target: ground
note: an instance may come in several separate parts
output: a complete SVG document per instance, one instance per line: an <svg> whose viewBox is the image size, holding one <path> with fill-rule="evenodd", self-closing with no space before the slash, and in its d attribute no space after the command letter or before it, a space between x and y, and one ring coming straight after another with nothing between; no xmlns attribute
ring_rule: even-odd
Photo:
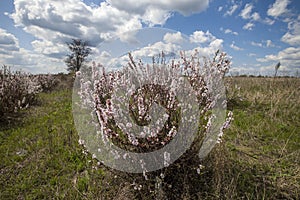
<svg viewBox="0 0 300 200"><path fill-rule="evenodd" d="M78 137L72 117L72 77L65 75L60 75L60 84L51 92L39 94L38 104L1 122L0 133L0 199L168 199L300 199L300 193L300 78L226 77L226 83L228 87L228 110L232 110L234 114L234 120L230 128L225 131L223 142L212 151L205 161L201 161L203 167L198 175L196 168L199 163L196 158L189 159L185 165L177 166L175 162L169 169L165 169L155 173L149 173L149 180L138 174L128 174L110 169L100 164L87 153L83 153L83 147L78 144ZM159 175L162 171L166 175L162 179Z"/></svg>

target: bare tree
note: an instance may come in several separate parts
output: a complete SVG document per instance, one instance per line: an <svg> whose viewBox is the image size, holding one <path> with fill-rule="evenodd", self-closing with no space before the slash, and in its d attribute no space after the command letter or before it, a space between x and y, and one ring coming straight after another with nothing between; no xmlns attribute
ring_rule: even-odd
<svg viewBox="0 0 300 200"><path fill-rule="evenodd" d="M72 53L68 54L66 60L65 58L65 62L68 68L67 69L69 72L76 71L74 72L79 71L82 66L87 60L87 58L91 52L91 48L87 47L89 46L88 42L81 39L72 39L72 42L67 42L68 47L71 52Z"/></svg>

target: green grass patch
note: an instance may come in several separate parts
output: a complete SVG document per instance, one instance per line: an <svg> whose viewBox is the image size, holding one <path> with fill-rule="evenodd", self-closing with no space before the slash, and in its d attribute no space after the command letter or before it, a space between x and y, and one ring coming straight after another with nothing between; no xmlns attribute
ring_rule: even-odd
<svg viewBox="0 0 300 200"><path fill-rule="evenodd" d="M40 104L15 116L18 120L1 125L0 132L0 199L146 199L153 199L165 196L181 199L299 199L300 187L300 133L300 79L288 78L271 79L267 78L227 78L228 86L229 109L233 111L235 120L229 129L225 131L224 143L215 147L206 160L201 161L204 167L199 175L196 170L197 164L196 159L190 159L185 166L179 166L175 162L166 173L161 192L155 189L155 178L160 172L149 174L151 181L145 181L142 175L137 175L120 172L98 165L97 160L91 158L90 154L83 153L83 148L78 143L78 137L74 124L72 114L72 91L62 87L49 93L41 93L38 97ZM141 190L134 190L135 184L142 185ZM63 76L61 80L69 80ZM62 82L63 86L69 84Z"/></svg>
<svg viewBox="0 0 300 200"><path fill-rule="evenodd" d="M74 127L71 109L71 90L60 90L50 93L43 93L39 96L42 106L37 106L30 109L25 116L22 123L17 126L4 130L0 131L0 154L1 160L0 167L1 171L0 182L1 188L0 199L40 199L67 198L78 199L84 197L84 193L89 181L84 174L92 170L93 160L82 153L82 147L78 145L78 136ZM104 174L98 172L94 175L100 180Z"/></svg>

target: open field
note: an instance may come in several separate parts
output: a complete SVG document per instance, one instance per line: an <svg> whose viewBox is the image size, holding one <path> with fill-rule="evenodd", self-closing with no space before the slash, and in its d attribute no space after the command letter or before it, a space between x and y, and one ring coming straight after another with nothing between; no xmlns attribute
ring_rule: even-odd
<svg viewBox="0 0 300 200"><path fill-rule="evenodd" d="M203 165L198 175L196 168L198 164L196 158L192 159L184 166L171 165L162 179L158 178L160 172L149 174L149 181L145 180L143 176L138 174L128 174L109 169L102 165L98 165L97 160L92 159L91 155L82 153L83 149L78 143L78 136L74 126L72 115L72 95L70 77L60 77L61 81L57 88L49 93L39 93L38 98L38 105L0 123L0 199L149 199L300 199L300 78L284 78L226 77L226 83L228 87L228 109L234 112L234 121L230 128L225 131L224 142L217 146L201 164Z"/></svg>

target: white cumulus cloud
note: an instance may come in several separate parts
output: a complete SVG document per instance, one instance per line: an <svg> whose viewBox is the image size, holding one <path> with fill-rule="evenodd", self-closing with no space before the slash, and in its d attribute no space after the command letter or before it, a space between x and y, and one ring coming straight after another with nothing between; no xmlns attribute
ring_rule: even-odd
<svg viewBox="0 0 300 200"><path fill-rule="evenodd" d="M163 38L163 40L167 43L175 43L179 44L185 41L184 40L184 39L181 33L182 32L179 32L175 33L166 33Z"/></svg>
<svg viewBox="0 0 300 200"><path fill-rule="evenodd" d="M19 49L19 43L17 38L12 34L3 29L0 28L0 54L11 54L13 50L14 51L18 51Z"/></svg>
<svg viewBox="0 0 300 200"><path fill-rule="evenodd" d="M190 42L195 43L203 43L210 42L216 39L216 37L212 35L209 31L204 32L202 31L195 31L190 37Z"/></svg>
<svg viewBox="0 0 300 200"><path fill-rule="evenodd" d="M293 20L292 21L288 23L288 32L287 32L282 36L281 41L282 41L293 46L299 46L300 44L300 14L297 19Z"/></svg>
<svg viewBox="0 0 300 200"><path fill-rule="evenodd" d="M275 46L272 41L273 40L268 40L270 39L266 40L264 42L264 40L261 42L256 42L252 41L250 44L253 46L261 47L266 48L275 47Z"/></svg>
<svg viewBox="0 0 300 200"><path fill-rule="evenodd" d="M256 42L252 41L251 44L252 46L263 47L263 44L261 43Z"/></svg>
<svg viewBox="0 0 300 200"><path fill-rule="evenodd" d="M241 51L244 49L235 45L235 42L232 42L230 46L231 48L237 51Z"/></svg>
<svg viewBox="0 0 300 200"><path fill-rule="evenodd" d="M223 30L225 34L229 34L238 35L238 32L233 31L230 29L225 29L225 30L221 27L220 29L222 32Z"/></svg>
<svg viewBox="0 0 300 200"><path fill-rule="evenodd" d="M300 47L289 47L280 51L276 54L269 54L262 58L258 58L257 61L259 62L263 62L276 63L280 61L283 67L284 65L286 69L286 70L291 72L294 73L297 71L295 70L299 70L300 62Z"/></svg>
<svg viewBox="0 0 300 200"><path fill-rule="evenodd" d="M275 46L271 40L266 40L266 47L274 47Z"/></svg>
<svg viewBox="0 0 300 200"><path fill-rule="evenodd" d="M274 17L278 17L290 11L287 8L288 4L289 6L290 0L276 0L275 3L270 6L267 12L268 15Z"/></svg>
<svg viewBox="0 0 300 200"><path fill-rule="evenodd" d="M232 5L230 8L224 15L225 16L229 15L229 16L233 15L234 12L238 9L239 5L235 4L236 5Z"/></svg>
<svg viewBox="0 0 300 200"><path fill-rule="evenodd" d="M269 18L266 18L263 20L263 24L264 23L268 25L273 25L275 22L276 21Z"/></svg>
<svg viewBox="0 0 300 200"><path fill-rule="evenodd" d="M254 7L252 4L248 3L247 3L242 11L241 10L240 16L244 19L248 19L256 21L260 20L260 16L259 13L256 12L252 13L252 11Z"/></svg>
<svg viewBox="0 0 300 200"><path fill-rule="evenodd" d="M246 30L253 30L254 25L255 27L254 23L250 22L249 22L243 26L243 29Z"/></svg>
<svg viewBox="0 0 300 200"><path fill-rule="evenodd" d="M209 4L209 0L188 0L184 1L180 0L163 0L165 1L157 0L142 0L144 1L136 0L127 0L125 4L123 0L107 0L108 3L114 7L120 10L123 10L129 13L135 13L140 15L141 17L145 13L150 9L160 10L165 12L176 11L186 16L195 13L201 12L205 10L208 6Z"/></svg>
<svg viewBox="0 0 300 200"><path fill-rule="evenodd" d="M255 12L254 12L251 17L252 17L253 20L256 21L260 20L260 16L259 13Z"/></svg>
<svg viewBox="0 0 300 200"><path fill-rule="evenodd" d="M249 19L251 18L251 14L253 7L253 5L248 3L247 3L242 11L241 10L240 16L244 19Z"/></svg>

